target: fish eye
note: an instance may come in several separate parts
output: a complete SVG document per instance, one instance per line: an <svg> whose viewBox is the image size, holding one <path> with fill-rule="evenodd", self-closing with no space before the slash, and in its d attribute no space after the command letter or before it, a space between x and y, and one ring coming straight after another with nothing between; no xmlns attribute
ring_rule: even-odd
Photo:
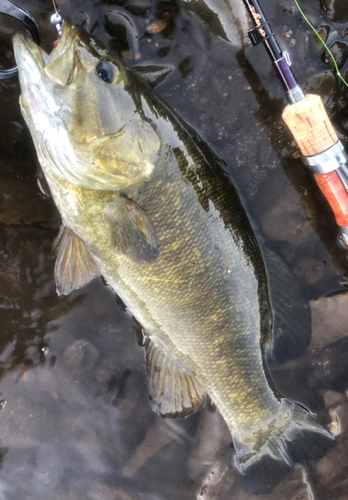
<svg viewBox="0 0 348 500"><path fill-rule="evenodd" d="M117 69L115 65L108 61L102 61L97 64L96 68L96 72L99 78L107 83L112 83L114 80L117 73Z"/></svg>

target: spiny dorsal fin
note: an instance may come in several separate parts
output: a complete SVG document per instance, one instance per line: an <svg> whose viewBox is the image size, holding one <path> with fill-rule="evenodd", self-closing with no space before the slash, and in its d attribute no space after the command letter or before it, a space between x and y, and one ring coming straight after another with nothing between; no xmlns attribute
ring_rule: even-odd
<svg viewBox="0 0 348 500"><path fill-rule="evenodd" d="M151 221L143 209L135 203L121 195L115 197L109 204L104 211L104 220L109 225L111 233L111 247L114 251L122 253L134 262L152 262L158 257L159 253L155 229Z"/></svg>
<svg viewBox="0 0 348 500"><path fill-rule="evenodd" d="M65 226L62 226L54 244L57 254L54 273L58 295L68 295L72 290L80 288L87 284L100 273L99 267L91 253L85 244L72 230Z"/></svg>
<svg viewBox="0 0 348 500"><path fill-rule="evenodd" d="M203 384L198 377L175 358L158 338L152 336L146 340L146 370L148 385L148 393L151 409L163 417L185 417L205 406L207 399L207 395Z"/></svg>
<svg viewBox="0 0 348 500"><path fill-rule="evenodd" d="M166 66L161 66L154 64L147 64L146 66L142 65L132 66L132 71L136 72L145 80L149 83L152 88L156 87L158 84L162 83L167 76L172 72L173 68Z"/></svg>

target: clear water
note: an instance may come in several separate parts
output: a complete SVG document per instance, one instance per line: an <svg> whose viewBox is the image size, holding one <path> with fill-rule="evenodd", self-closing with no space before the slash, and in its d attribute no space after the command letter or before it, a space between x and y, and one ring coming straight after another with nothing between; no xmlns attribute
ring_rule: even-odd
<svg viewBox="0 0 348 500"><path fill-rule="evenodd" d="M99 279L68 297L58 297L54 289L52 244L60 225L52 200L41 193L36 182L36 158L29 134L20 115L18 81L0 81L0 326L0 500L145 500L196 499L247 500L252 499L234 465L229 433L219 413L210 407L184 420L163 420L152 413L147 403L143 349L137 343L137 326ZM57 2L63 15L82 25L129 60L129 64L163 64L174 69L156 90L211 146L226 162L226 168L246 195L271 245L289 262L311 300L346 290L347 254L335 245L336 230L333 216L301 162L280 117L285 101L283 91L272 71L263 47L249 48L242 30L248 23L237 0L232 1L234 22L217 0L166 1L134 0L102 2L76 0ZM345 334L345 297L336 296L323 302L323 333L301 357L276 369L273 375L278 388L286 395L309 406L324 422L336 424L338 445L318 462L300 463L267 499L348 500L347 395L348 381L348 340ZM343 141L347 139L347 91L339 84L322 57L322 52L293 4L287 0L269 0L263 5L282 46L290 50L298 80L307 92L320 92ZM331 44L340 42L339 49L345 53L348 34L343 2L328 1L308 0L303 6L316 27L323 26ZM56 35L49 23L50 1L17 1L39 21L45 48L49 50ZM126 13L138 30L140 60L130 59L136 48L134 33L127 33L120 15ZM2 16L1 38L7 51L9 27ZM339 299L341 312L336 314ZM339 322L344 326L337 332Z"/></svg>

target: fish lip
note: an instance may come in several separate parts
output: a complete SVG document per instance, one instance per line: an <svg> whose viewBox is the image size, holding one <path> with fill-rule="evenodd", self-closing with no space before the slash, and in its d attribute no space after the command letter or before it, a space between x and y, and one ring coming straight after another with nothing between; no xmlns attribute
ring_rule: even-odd
<svg viewBox="0 0 348 500"><path fill-rule="evenodd" d="M28 34L22 31L17 31L13 38L13 46L16 62L19 69L20 73L24 70L30 74L36 69L42 74L45 66L45 58L49 56L36 44Z"/></svg>
<svg viewBox="0 0 348 500"><path fill-rule="evenodd" d="M57 45L54 48L50 54L47 62L47 66L54 61L61 57L64 53L68 51L71 46L76 38L77 34L76 29L74 24L67 20L64 20L62 27L62 35L59 40Z"/></svg>
<svg viewBox="0 0 348 500"><path fill-rule="evenodd" d="M73 24L65 20L63 22L63 33L57 45L49 55L38 45L37 45L27 33L23 31L17 31L13 38L13 45L16 61L20 72L26 69L30 74L34 69L38 69L40 73L44 73L45 67L49 66L50 63L56 60L66 52L70 48L76 37L76 32Z"/></svg>

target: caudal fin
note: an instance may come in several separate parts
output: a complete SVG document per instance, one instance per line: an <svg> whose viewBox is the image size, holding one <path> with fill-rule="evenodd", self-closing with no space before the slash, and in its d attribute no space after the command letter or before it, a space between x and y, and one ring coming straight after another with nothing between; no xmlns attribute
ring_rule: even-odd
<svg viewBox="0 0 348 500"><path fill-rule="evenodd" d="M234 437L238 465L244 477L245 483L252 494L257 495L270 493L277 484L281 482L296 463L305 459L316 460L324 456L327 450L335 444L334 437L309 413L293 402L283 398L278 418L271 422L267 430L257 434L254 444L252 446L250 438L246 440L248 444Z"/></svg>

